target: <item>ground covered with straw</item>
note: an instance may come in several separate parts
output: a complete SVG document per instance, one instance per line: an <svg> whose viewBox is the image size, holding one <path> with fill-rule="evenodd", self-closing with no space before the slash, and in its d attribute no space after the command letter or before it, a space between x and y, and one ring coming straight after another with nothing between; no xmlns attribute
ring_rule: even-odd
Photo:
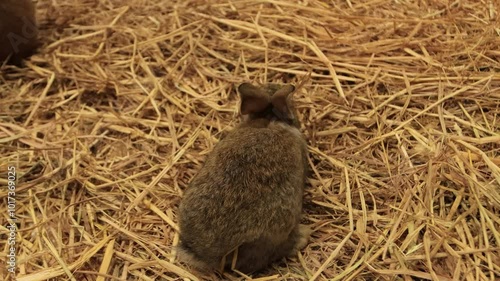
<svg viewBox="0 0 500 281"><path fill-rule="evenodd" d="M1 66L0 83L1 261L6 260L9 249L7 167L14 166L18 174L15 195L17 281L58 280L242 280L251 279L233 272L203 276L175 260L174 246L178 243L177 207L185 187L223 133L238 124L236 85L242 82L304 83L295 96L303 133L308 139L311 170L305 197L303 222L315 228L308 246L296 257L279 261L253 278L260 280L500 280L500 6L496 0L467 1L425 0L340 0L330 1L238 0L216 1L176 0L38 0L41 48L21 67ZM0 268L1 280L12 278L3 261Z"/></svg>

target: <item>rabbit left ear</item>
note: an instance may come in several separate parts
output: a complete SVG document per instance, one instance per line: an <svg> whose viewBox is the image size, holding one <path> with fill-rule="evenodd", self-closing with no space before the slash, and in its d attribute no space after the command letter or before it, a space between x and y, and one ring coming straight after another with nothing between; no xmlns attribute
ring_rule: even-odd
<svg viewBox="0 0 500 281"><path fill-rule="evenodd" d="M292 103L291 99L293 94L296 88L292 85L285 85L274 93L271 98L271 103L276 111L283 117L289 118L293 118L292 109Z"/></svg>
<svg viewBox="0 0 500 281"><path fill-rule="evenodd" d="M238 87L238 91L241 97L241 106L240 111L243 115L260 112L266 109L270 104L270 98L268 94L260 88L249 83L243 83Z"/></svg>

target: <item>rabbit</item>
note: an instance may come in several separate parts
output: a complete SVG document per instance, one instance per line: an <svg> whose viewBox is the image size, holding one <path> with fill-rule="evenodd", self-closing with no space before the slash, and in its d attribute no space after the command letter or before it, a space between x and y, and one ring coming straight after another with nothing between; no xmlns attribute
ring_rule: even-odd
<svg viewBox="0 0 500 281"><path fill-rule="evenodd" d="M35 9L35 3L31 0L0 0L0 63L1 63L11 56L10 62L16 63L22 59L32 54L38 43L37 39L38 33L38 29L36 24Z"/></svg>
<svg viewBox="0 0 500 281"><path fill-rule="evenodd" d="M308 169L306 140L299 131L300 125L297 120L292 101L292 95L295 89L292 85L267 84L262 86L256 86L249 83L243 83L237 88L241 98L240 112L244 121L216 144L213 150L207 157L203 166L190 182L179 205L179 231L180 242L177 248L179 260L199 270L205 271L212 270L222 272L229 267L246 274L258 272L273 262L284 257L293 255L306 246L311 232L308 226L299 224L301 218L303 193Z"/></svg>

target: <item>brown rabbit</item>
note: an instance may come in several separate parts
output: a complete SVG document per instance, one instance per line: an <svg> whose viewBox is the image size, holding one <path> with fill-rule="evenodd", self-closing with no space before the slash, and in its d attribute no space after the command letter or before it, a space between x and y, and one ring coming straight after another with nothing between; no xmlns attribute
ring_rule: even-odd
<svg viewBox="0 0 500 281"><path fill-rule="evenodd" d="M302 200L306 177L307 163L307 144L299 130L291 98L295 88L290 85L269 84L259 88L247 82L237 87L241 97L241 113L246 120L222 139L208 156L203 167L190 183L180 204L179 217L180 232L179 259L202 270L213 269L220 270L231 265L241 272L250 273L260 270L276 260L295 253L306 245L310 232L309 228L299 224L302 211Z"/></svg>
<svg viewBox="0 0 500 281"><path fill-rule="evenodd" d="M38 30L36 25L35 12L35 5L32 0L0 0L0 65L10 54L13 62L16 62L32 53L37 46L37 40Z"/></svg>

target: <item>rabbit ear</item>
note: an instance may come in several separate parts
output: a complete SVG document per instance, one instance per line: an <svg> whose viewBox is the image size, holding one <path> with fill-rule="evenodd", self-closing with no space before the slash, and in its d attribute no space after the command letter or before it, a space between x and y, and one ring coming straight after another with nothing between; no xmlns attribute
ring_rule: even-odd
<svg viewBox="0 0 500 281"><path fill-rule="evenodd" d="M271 102L273 106L278 112L278 113L284 117L291 118L293 118L292 110L291 105L291 94L295 91L295 87L292 85L285 85L277 91L274 94L271 98Z"/></svg>
<svg viewBox="0 0 500 281"><path fill-rule="evenodd" d="M249 83L243 83L238 87L238 91L241 97L241 107L240 111L243 115L260 112L266 109L270 104L270 98L268 94L260 88Z"/></svg>

